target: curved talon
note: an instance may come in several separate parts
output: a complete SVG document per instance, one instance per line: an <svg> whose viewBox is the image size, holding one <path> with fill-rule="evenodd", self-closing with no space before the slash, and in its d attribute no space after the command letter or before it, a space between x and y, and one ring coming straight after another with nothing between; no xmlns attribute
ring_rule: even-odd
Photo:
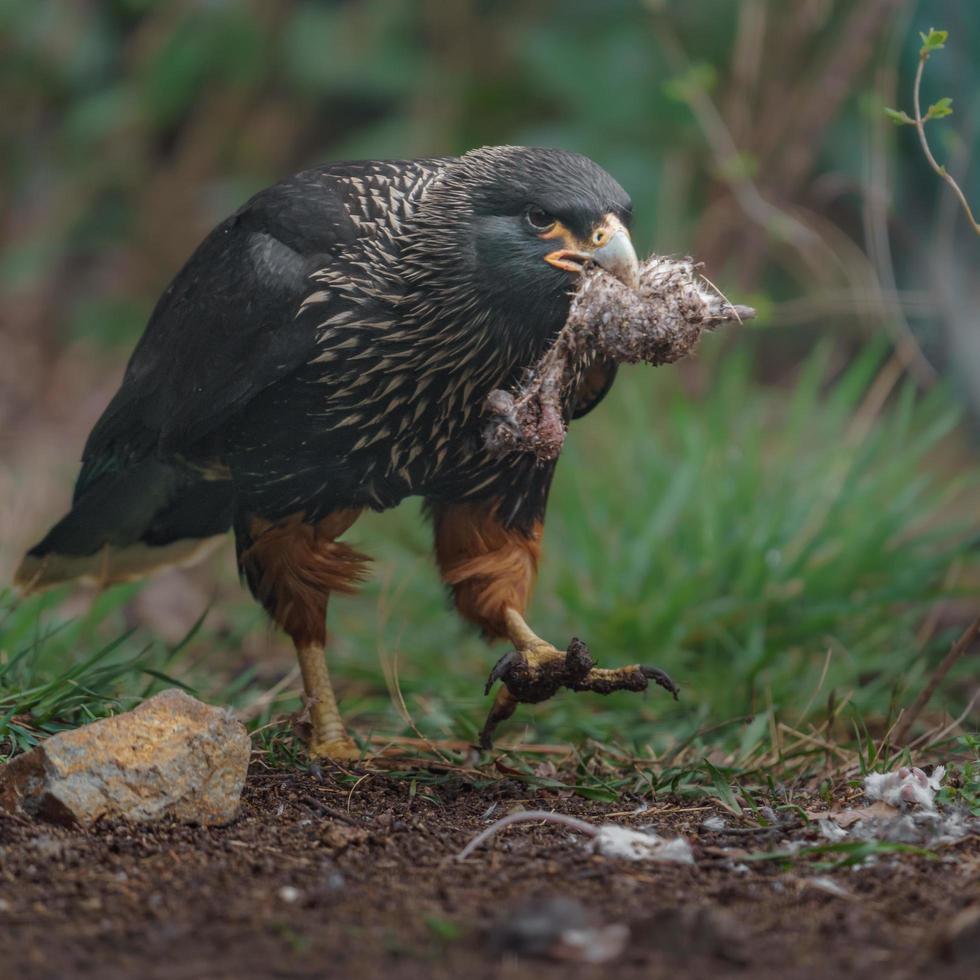
<svg viewBox="0 0 980 980"><path fill-rule="evenodd" d="M492 669L485 685L484 696L489 695L491 689L496 681L504 679L516 659L520 659L521 655L518 650L510 650L501 657L499 659Z"/></svg>
<svg viewBox="0 0 980 980"><path fill-rule="evenodd" d="M502 686L499 690L479 736L479 748L487 751L493 748L493 734L497 726L513 714L518 703L511 695L506 686Z"/></svg>
<svg viewBox="0 0 980 980"><path fill-rule="evenodd" d="M554 695L561 686L573 683L577 677L582 676L582 668L578 661L572 659L572 672L569 671L569 657L565 651L560 651L546 643L540 642L510 651L498 660L491 672L484 693L488 694L494 682L500 680L511 699L516 703L537 703L548 699Z"/></svg>
<svg viewBox="0 0 980 980"><path fill-rule="evenodd" d="M565 651L559 650L536 635L515 609L507 609L505 616L508 634L515 647L500 658L491 670L485 688L485 696L499 679L502 683L480 735L480 748L492 748L492 735L498 724L513 714L518 703L536 703L549 699L563 686L577 692L586 691L603 694L619 691L642 691L647 689L651 680L678 699L679 689L663 669L636 664L617 668L597 667L587 645L577 637L573 638Z"/></svg>
<svg viewBox="0 0 980 980"><path fill-rule="evenodd" d="M669 692L675 700L679 700L680 687L679 689L666 672L659 668L641 666L640 669L644 676L663 688Z"/></svg>

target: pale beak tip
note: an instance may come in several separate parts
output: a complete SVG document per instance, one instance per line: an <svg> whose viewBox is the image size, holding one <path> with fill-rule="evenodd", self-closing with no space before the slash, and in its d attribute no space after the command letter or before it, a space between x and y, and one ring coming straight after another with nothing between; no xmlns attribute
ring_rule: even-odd
<svg viewBox="0 0 980 980"><path fill-rule="evenodd" d="M598 266L613 275L632 289L636 289L639 284L639 262L629 235L624 229L614 235L607 243L594 251L591 258Z"/></svg>

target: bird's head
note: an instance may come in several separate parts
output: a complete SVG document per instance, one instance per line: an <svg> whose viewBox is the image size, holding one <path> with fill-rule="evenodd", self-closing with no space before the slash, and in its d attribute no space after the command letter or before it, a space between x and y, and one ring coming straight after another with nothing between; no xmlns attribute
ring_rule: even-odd
<svg viewBox="0 0 980 980"><path fill-rule="evenodd" d="M629 196L610 175L587 157L562 150L518 147L488 147L469 152L453 161L430 189L420 207L409 256L415 280L438 293L445 307L459 306L504 329L520 329L541 336L551 335L564 323L578 275L591 261L629 284L635 284L639 265L629 234L632 205Z"/></svg>

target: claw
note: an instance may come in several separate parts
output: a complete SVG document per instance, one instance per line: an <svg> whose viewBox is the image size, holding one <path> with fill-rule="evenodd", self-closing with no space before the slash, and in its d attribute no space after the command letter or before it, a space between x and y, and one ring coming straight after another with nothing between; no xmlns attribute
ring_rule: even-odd
<svg viewBox="0 0 980 980"><path fill-rule="evenodd" d="M573 638L565 651L558 650L533 633L520 614L511 608L507 612L508 634L516 647L500 657L490 673L484 690L487 696L498 679L502 683L480 736L480 747L488 750L492 745L492 736L497 726L513 714L518 703L538 703L552 697L562 686L571 690L607 694L617 691L644 691L651 680L678 699L679 690L667 673L659 668L634 665L617 668L598 668L586 644L578 638Z"/></svg>
<svg viewBox="0 0 980 980"><path fill-rule="evenodd" d="M516 650L510 650L499 659L492 669L485 684L484 695L489 695L491 689L496 681L504 679L511 668L516 661L522 659L522 655Z"/></svg>
<svg viewBox="0 0 980 980"><path fill-rule="evenodd" d="M645 677L651 680L669 692L675 700L679 700L680 687L679 689L666 672L661 669L657 668L641 666L640 670Z"/></svg>
<svg viewBox="0 0 980 980"><path fill-rule="evenodd" d="M561 686L571 686L586 676L594 663L584 643L574 639L565 652L543 643L510 651L500 658L490 673L485 689L487 695L494 682L500 679L514 701L522 703L537 703L548 699L554 695Z"/></svg>
<svg viewBox="0 0 980 980"><path fill-rule="evenodd" d="M513 715L518 702L510 693L506 686L502 686L498 691L493 704L479 736L479 748L487 752L493 748L493 734L499 724Z"/></svg>

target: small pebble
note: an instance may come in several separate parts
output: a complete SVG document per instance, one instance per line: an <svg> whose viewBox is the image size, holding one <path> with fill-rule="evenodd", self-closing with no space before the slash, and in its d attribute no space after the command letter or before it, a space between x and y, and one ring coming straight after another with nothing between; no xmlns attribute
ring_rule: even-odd
<svg viewBox="0 0 980 980"><path fill-rule="evenodd" d="M851 893L845 888L832 879L826 876L820 876L807 879L807 884L813 888L835 896L847 898L851 897Z"/></svg>

